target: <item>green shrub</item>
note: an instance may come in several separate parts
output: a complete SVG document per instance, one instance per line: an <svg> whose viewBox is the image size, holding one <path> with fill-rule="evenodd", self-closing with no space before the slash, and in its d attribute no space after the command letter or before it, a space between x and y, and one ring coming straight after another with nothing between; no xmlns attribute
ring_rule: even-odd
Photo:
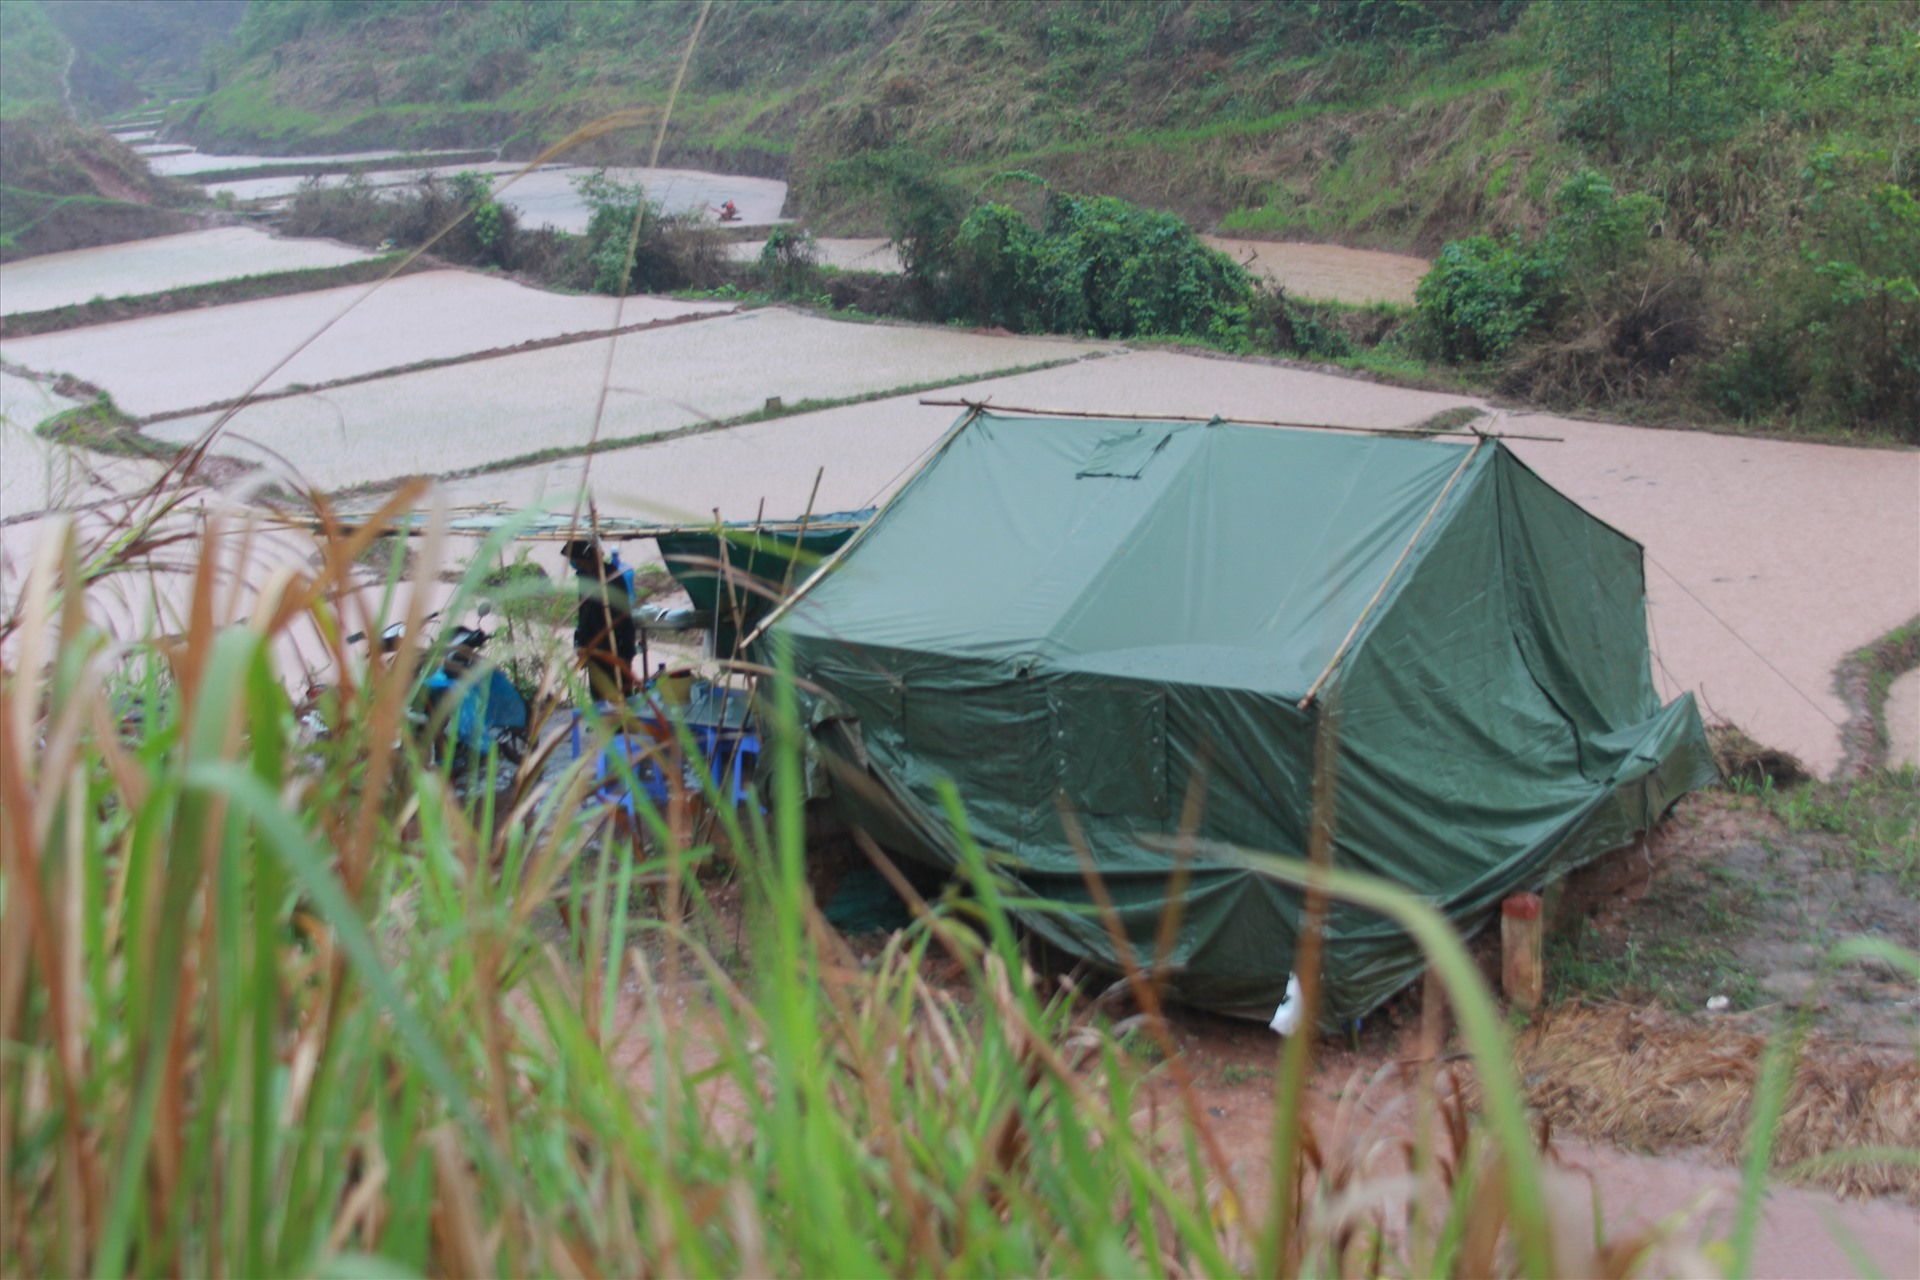
<svg viewBox="0 0 1920 1280"><path fill-rule="evenodd" d="M977 206L943 238L933 234L918 246L901 245L902 255L939 315L1018 330L1092 334L1103 337L1178 336L1244 347L1254 284L1247 272L1225 255L1205 246L1183 220L1114 198L1051 195L1046 202L1043 226L1007 203L989 202Z"/></svg>
<svg viewBox="0 0 1920 1280"><path fill-rule="evenodd" d="M1900 428L1912 439L1920 441L1920 207L1913 190L1920 176L1909 161L1905 184L1888 178L1900 170L1887 151L1852 151L1826 147L1814 155L1802 176L1807 191L1808 235L1800 250L1808 274L1805 325L1814 385L1857 421Z"/></svg>
<svg viewBox="0 0 1920 1280"><path fill-rule="evenodd" d="M1684 296L1693 286L1663 264L1662 289L1650 291L1649 234L1663 207L1658 199L1644 194L1617 195L1612 183L1591 168L1574 174L1555 194L1555 216L1542 233L1531 239L1478 236L1446 245L1415 293L1427 340L1441 358L1453 362L1500 361L1529 335L1551 332L1570 315L1581 334L1598 329L1607 331L1601 353L1638 364L1645 348L1658 347L1660 359L1671 364L1675 320L1669 290L1680 283ZM1690 351L1694 326L1687 322L1685 347ZM1666 338L1649 346L1649 336Z"/></svg>
<svg viewBox="0 0 1920 1280"><path fill-rule="evenodd" d="M620 182L601 170L574 179L574 184L591 211L586 236L587 284L593 291L611 294L671 290L706 285L716 278L725 250L714 229L697 215L667 214L659 203L648 199L642 184Z"/></svg>
<svg viewBox="0 0 1920 1280"><path fill-rule="evenodd" d="M1353 337L1333 323L1333 307L1327 304L1316 305L1292 298L1279 288L1259 290L1250 308L1250 335L1255 345L1306 358L1334 360L1352 358L1357 350Z"/></svg>
<svg viewBox="0 0 1920 1280"><path fill-rule="evenodd" d="M1546 309L1546 290L1552 273L1545 262L1518 240L1478 236L1446 244L1416 289L1416 302L1423 324L1440 357L1451 362L1495 360L1506 354L1516 341L1536 327Z"/></svg>
<svg viewBox="0 0 1920 1280"><path fill-rule="evenodd" d="M812 233L798 226L782 225L772 228L758 256L757 267L769 291L782 296L812 295L819 279L818 244Z"/></svg>

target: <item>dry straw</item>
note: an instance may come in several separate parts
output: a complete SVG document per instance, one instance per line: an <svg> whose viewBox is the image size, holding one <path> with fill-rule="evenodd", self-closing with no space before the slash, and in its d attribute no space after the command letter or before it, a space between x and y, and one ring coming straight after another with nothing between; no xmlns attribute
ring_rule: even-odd
<svg viewBox="0 0 1920 1280"><path fill-rule="evenodd" d="M1558 1127L1645 1152L1698 1147L1732 1163L1743 1155L1766 1037L1727 1025L1704 1025L1650 1009L1613 1006L1556 1011L1515 1044L1516 1066L1529 1087L1531 1104ZM1897 1194L1920 1205L1920 1169L1909 1160L1833 1158L1844 1151L1920 1151L1920 1062L1846 1050L1832 1041L1811 1039L1800 1056L1775 1134L1775 1170L1853 1196Z"/></svg>

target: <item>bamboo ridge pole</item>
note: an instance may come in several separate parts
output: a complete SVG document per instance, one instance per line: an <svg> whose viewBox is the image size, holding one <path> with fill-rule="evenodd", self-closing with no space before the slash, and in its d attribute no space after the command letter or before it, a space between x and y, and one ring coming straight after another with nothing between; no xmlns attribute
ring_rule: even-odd
<svg viewBox="0 0 1920 1280"><path fill-rule="evenodd" d="M1161 422L1220 422L1233 424L1330 431L1418 438L1464 438L1469 434L1478 438L1508 439L1558 443L1565 442L1562 437L1521 434L1496 434L1469 429L1465 431L1432 431L1413 428L1381 428L1338 424L1223 417L1216 415L1110 413L1095 411L1024 408L958 399L921 398L917 403L931 407L963 407L977 411L1026 416Z"/></svg>

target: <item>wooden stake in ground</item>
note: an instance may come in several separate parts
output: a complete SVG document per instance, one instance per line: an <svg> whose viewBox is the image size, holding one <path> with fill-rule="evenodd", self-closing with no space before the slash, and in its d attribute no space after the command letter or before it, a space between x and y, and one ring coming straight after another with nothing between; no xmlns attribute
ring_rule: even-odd
<svg viewBox="0 0 1920 1280"><path fill-rule="evenodd" d="M1543 939L1542 898L1534 893L1519 893L1509 897L1503 902L1501 925L1503 990L1514 1008L1530 1014L1540 1006L1543 992Z"/></svg>

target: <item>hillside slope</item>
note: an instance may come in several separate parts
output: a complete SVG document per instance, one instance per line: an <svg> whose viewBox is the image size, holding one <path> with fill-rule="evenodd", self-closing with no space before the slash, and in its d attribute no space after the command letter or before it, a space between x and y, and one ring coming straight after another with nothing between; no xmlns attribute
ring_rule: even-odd
<svg viewBox="0 0 1920 1280"><path fill-rule="evenodd" d="M823 232L897 230L902 202L931 187L999 199L1006 170L1036 177L1056 190L1121 196L1211 230L1436 254L1447 267L1430 291L1435 323L1478 332L1428 332L1427 356L1476 364L1493 386L1558 405L1644 405L1649 413L1914 430L1920 398L1920 0L1609 0L1322 0L1284 5L1222 0L1048 0L995 6L954 0L783 0L712 5L674 109L665 160L789 178L793 211ZM367 0L351 6L256 0L214 66L217 89L174 110L173 131L206 146L276 150L484 144L524 157L613 109L662 106L703 7L689 0L528 5L509 0ZM646 155L655 131L646 124L582 147L576 159L628 162ZM876 189L877 168L905 178Z"/></svg>
<svg viewBox="0 0 1920 1280"><path fill-rule="evenodd" d="M0 120L0 261L171 233L197 225L188 209L205 201L196 187L154 175L141 157L112 136L72 122L57 105L41 104Z"/></svg>

